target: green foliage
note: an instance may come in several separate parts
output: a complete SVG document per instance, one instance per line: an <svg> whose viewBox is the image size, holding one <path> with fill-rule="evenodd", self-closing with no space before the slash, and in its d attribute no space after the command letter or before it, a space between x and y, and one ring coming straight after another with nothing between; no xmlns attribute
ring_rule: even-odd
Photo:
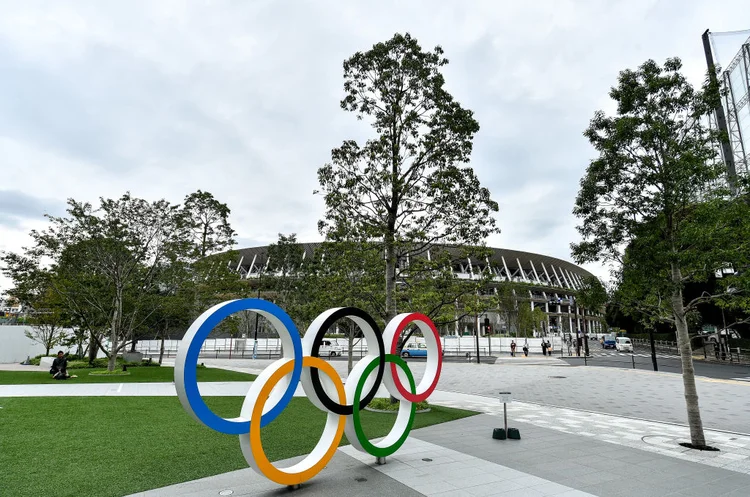
<svg viewBox="0 0 750 497"><path fill-rule="evenodd" d="M399 410L399 402L391 402L391 398L374 398L368 405L369 408L377 410L390 411L395 412ZM427 401L424 401L416 403L416 411L425 410L432 407Z"/></svg>
<svg viewBox="0 0 750 497"><path fill-rule="evenodd" d="M706 128L702 118L716 101L716 88L707 84L701 92L693 89L680 72L681 65L678 59L669 59L662 68L649 60L636 71L623 71L611 95L618 102L618 115L610 118L598 111L585 134L600 154L590 165L582 181L574 212L583 221L578 229L585 241L573 245L574 258L580 263L596 260L620 262L616 300L629 313L639 313L644 324L683 321L687 313L703 302L719 299L729 305L739 303L737 297L747 286L741 277L723 279L723 290L716 295L704 295L685 304L675 317L672 298L688 282L702 282L712 278L716 270L727 264L736 268L749 266L750 253L745 242L750 234L748 204L715 184L723 168L714 149L715 134ZM727 292L731 284L735 292Z"/></svg>
<svg viewBox="0 0 750 497"><path fill-rule="evenodd" d="M444 88L445 81L439 69L447 63L440 47L425 52L410 35L396 34L392 39L375 45L368 52L358 52L344 62L344 89L346 94L340 105L343 109L369 121L377 135L361 145L352 139L333 150L331 162L318 169L318 179L326 206L325 219L319 222L320 231L329 239L383 242L385 265L385 315L390 318L396 313L397 270L412 256L421 253L432 243L478 244L497 229L492 215L498 208L467 163L472 149L473 138L479 127L471 111L464 109Z"/></svg>
<svg viewBox="0 0 750 497"><path fill-rule="evenodd" d="M100 348L107 332L111 347L107 352L112 358L143 333L167 335L171 329L184 329L188 321L220 299L235 298L240 283L225 261L234 254L213 254L234 244L234 234L227 220L229 209L206 192L199 191L186 197L184 205L173 205L164 200L151 202L126 194L117 199L100 199L98 206L70 199L67 215L63 217L48 216L50 222L46 230L30 232L34 245L21 254L7 253L2 254L3 272L15 282L11 294L39 311L35 316L36 326L48 329L65 324L74 325L76 332L69 345L78 344L78 351L89 337ZM39 264L45 258L49 258L51 265Z"/></svg>
<svg viewBox="0 0 750 497"><path fill-rule="evenodd" d="M232 247L235 243L235 232L231 227L228 220L231 211L227 205L216 200L211 193L199 190L185 197L182 207L179 212L179 224L189 231L190 244L192 249L192 259L197 260L203 259L208 255L224 251Z"/></svg>
<svg viewBox="0 0 750 497"><path fill-rule="evenodd" d="M716 106L719 96L718 87L710 80L701 91L696 91L681 72L680 59L668 59L662 67L650 59L635 70L623 70L610 94L618 106L615 117L597 112L584 134L599 154L590 164L582 181L573 212L582 221L577 228L583 240L572 245L575 262L608 261L618 263L616 301L627 313L636 313L647 328L664 321L675 324L681 354L688 417L693 445L705 445L692 364L687 315L702 303L720 299L742 305L735 297L747 291L747 275L734 275L723 280L723 291L715 295L702 295L685 303L683 289L686 283L705 281L726 264L744 270L750 266L750 208L745 199L722 187L719 181L723 167L715 146L718 135L706 127L706 116Z"/></svg>
<svg viewBox="0 0 750 497"><path fill-rule="evenodd" d="M79 369L91 368L95 367L88 362L89 361L80 360L77 360L73 361L69 361L68 364L68 369Z"/></svg>
<svg viewBox="0 0 750 497"><path fill-rule="evenodd" d="M543 310L537 307L535 307L532 311L531 306L528 302L519 302L517 322L518 322L518 335L524 337L529 337L533 336L533 331L542 329L542 323L546 321L547 317Z"/></svg>

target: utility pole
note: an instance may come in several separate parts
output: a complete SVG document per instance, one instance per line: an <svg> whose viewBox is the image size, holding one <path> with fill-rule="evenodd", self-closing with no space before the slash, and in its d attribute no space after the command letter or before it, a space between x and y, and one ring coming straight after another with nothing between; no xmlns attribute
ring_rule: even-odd
<svg viewBox="0 0 750 497"><path fill-rule="evenodd" d="M733 153L729 139L729 133L724 109L720 100L715 110L717 125L722 134L721 145L726 166L729 185L734 194L737 190L737 176ZM711 83L718 85L718 80L716 74L709 36L709 29L706 29L702 36L704 51Z"/></svg>

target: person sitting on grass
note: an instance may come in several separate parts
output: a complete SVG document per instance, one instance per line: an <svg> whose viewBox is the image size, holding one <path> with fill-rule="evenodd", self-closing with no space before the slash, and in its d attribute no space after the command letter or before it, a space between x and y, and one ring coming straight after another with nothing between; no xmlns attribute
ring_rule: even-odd
<svg viewBox="0 0 750 497"><path fill-rule="evenodd" d="M59 351L56 358L54 359L50 374L53 375L53 379L61 380L70 378L70 375L67 371L67 358L63 351Z"/></svg>

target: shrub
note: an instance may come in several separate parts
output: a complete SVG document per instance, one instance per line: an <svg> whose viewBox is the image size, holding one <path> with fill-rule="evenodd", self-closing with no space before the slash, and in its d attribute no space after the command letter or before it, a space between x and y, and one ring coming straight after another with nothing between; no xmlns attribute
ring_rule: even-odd
<svg viewBox="0 0 750 497"><path fill-rule="evenodd" d="M399 408L399 403L391 403L390 398L374 398L367 407L378 410L392 411L396 412ZM430 407L427 401L423 401L416 404L416 411L427 409Z"/></svg>
<svg viewBox="0 0 750 497"><path fill-rule="evenodd" d="M158 361L155 361L150 358L146 359L143 359L143 360L140 365L140 366L145 367L159 367L161 366Z"/></svg>
<svg viewBox="0 0 750 497"><path fill-rule="evenodd" d="M89 368L91 367L88 361L74 360L76 361L69 361L68 364L68 369L80 369Z"/></svg>

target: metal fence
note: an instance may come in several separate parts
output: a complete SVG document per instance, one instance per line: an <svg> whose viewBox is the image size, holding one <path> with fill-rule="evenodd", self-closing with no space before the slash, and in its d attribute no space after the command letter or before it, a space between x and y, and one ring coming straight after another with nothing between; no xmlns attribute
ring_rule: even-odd
<svg viewBox="0 0 750 497"><path fill-rule="evenodd" d="M703 360L710 362L723 362L743 364L750 364L750 351L739 347L715 347L713 342L709 342L705 346L692 349L693 359ZM664 353L680 355L680 353L676 342L664 341L655 341L655 349L657 353ZM632 341L635 347L641 348L643 352L650 353L650 341L646 339L633 339Z"/></svg>

